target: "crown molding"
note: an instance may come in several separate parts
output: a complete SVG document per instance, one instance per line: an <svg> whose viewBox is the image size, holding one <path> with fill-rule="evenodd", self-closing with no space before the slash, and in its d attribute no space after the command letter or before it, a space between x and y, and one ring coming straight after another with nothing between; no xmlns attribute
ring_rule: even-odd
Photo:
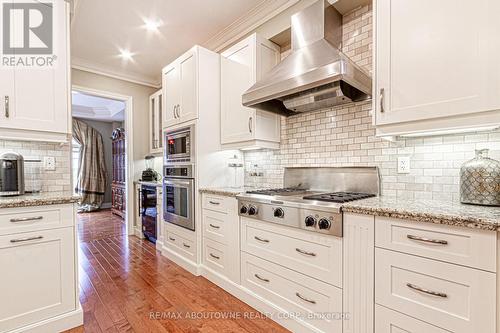
<svg viewBox="0 0 500 333"><path fill-rule="evenodd" d="M277 15L300 1L301 0L265 0L259 3L259 4L205 42L203 46L216 52L220 52L225 48L234 43L257 28L261 25Z"/></svg>
<svg viewBox="0 0 500 333"><path fill-rule="evenodd" d="M71 67L74 69L80 70L121 80L141 85L157 88L161 88L161 81L160 81L148 76L134 73L132 75L130 72L124 73L119 71L111 70L103 65L102 64L90 62L84 59L72 57L71 63Z"/></svg>

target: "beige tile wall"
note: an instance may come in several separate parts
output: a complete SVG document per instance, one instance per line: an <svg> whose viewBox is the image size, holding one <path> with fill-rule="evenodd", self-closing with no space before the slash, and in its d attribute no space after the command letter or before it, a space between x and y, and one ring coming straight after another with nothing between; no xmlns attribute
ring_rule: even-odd
<svg viewBox="0 0 500 333"><path fill-rule="evenodd" d="M371 102L366 102L322 110L282 119L282 134L280 150L245 151L245 185L256 187L282 187L283 168L293 166L379 166L382 179L382 195L403 198L430 198L442 200L458 200L459 168L463 162L473 157L475 149L490 148L492 157L500 159L500 131L408 139L401 139L391 142L375 137L375 130L372 125ZM344 16L344 52L368 71L372 72L372 13L371 6L366 6ZM411 156L411 174L397 174L397 160L398 156ZM255 172L264 174L262 176L250 176Z"/></svg>
<svg viewBox="0 0 500 333"><path fill-rule="evenodd" d="M70 156L70 143L61 145L57 143L34 142L22 141L12 141L0 140L0 154L9 151L13 151L21 154L26 159L40 159L43 161L43 156L51 156L55 157L56 163L56 171L46 171L41 168L42 190L45 192L71 191ZM29 168L27 163L25 163L26 172L29 174Z"/></svg>

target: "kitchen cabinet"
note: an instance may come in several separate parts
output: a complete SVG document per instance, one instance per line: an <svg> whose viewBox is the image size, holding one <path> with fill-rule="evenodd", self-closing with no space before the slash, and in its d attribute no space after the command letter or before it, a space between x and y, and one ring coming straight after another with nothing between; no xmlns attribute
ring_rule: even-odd
<svg viewBox="0 0 500 333"><path fill-rule="evenodd" d="M242 105L241 97L244 92L280 61L280 47L254 33L223 52L221 60L221 143L224 148L234 149L255 148L279 148L280 136L281 117L278 115L246 107Z"/></svg>
<svg viewBox="0 0 500 333"><path fill-rule="evenodd" d="M83 323L83 313L78 303L77 243L74 223L75 211L73 204L52 205L1 209L0 218L5 226L0 232L0 267L6 268L0 276L0 282L3 302L0 302L0 332L22 332L26 331L47 332L64 331Z"/></svg>
<svg viewBox="0 0 500 333"><path fill-rule="evenodd" d="M162 127L163 113L163 105L162 90L158 91L149 97L149 122L150 123L149 140L150 154L161 154L163 151L163 137L162 133L163 125Z"/></svg>
<svg viewBox="0 0 500 333"><path fill-rule="evenodd" d="M456 6L456 1L448 0L436 2L431 0L413 1L378 0L375 4L376 39L375 43L376 57L375 65L374 120L379 135L392 135L473 128L500 124L500 63L497 59L500 55L500 22L497 14L500 10L500 2L493 0L479 0L474 3L474 16L468 6Z"/></svg>
<svg viewBox="0 0 500 333"><path fill-rule="evenodd" d="M199 108L202 108L205 102L205 98L214 98L214 96L204 96L205 86L214 84L213 78L219 76L210 74L214 71L219 71L220 64L219 57L216 53L205 49L199 46L195 46L163 69L162 74L164 107L163 118L163 127L167 128L193 120L197 119L199 114Z"/></svg>
<svg viewBox="0 0 500 333"><path fill-rule="evenodd" d="M69 3L62 1L56 1L54 7L53 51L56 58L53 67L38 67L34 66L24 67L19 66L13 67L7 67L3 66L0 72L0 139L12 139L45 141L66 142L71 132L70 121L70 110L69 29Z"/></svg>

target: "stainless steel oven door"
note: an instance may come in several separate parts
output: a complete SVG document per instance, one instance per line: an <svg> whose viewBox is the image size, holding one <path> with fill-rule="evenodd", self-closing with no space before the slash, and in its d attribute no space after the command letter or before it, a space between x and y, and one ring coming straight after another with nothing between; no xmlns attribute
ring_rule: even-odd
<svg viewBox="0 0 500 333"><path fill-rule="evenodd" d="M165 221L195 231L194 214L194 179L186 178L165 178L163 186L163 190L164 200L163 205L164 213L163 213Z"/></svg>

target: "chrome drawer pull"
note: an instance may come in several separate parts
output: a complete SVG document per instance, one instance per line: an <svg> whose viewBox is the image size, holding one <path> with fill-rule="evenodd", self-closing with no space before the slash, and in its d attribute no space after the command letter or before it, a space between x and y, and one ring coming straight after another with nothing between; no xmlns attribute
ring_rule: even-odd
<svg viewBox="0 0 500 333"><path fill-rule="evenodd" d="M255 277L260 280L266 282L270 282L270 280L265 278L260 277L258 274L254 274Z"/></svg>
<svg viewBox="0 0 500 333"><path fill-rule="evenodd" d="M218 260L220 259L220 257L215 255L211 253L210 252L210 256Z"/></svg>
<svg viewBox="0 0 500 333"><path fill-rule="evenodd" d="M170 237L168 238L172 241L175 241L177 239Z"/></svg>
<svg viewBox="0 0 500 333"><path fill-rule="evenodd" d="M420 287L412 284L411 283L407 283L406 285L407 287L416 291L435 296L443 298L447 298L447 294L444 293L431 291Z"/></svg>
<svg viewBox="0 0 500 333"><path fill-rule="evenodd" d="M302 254L310 256L316 256L316 254L312 252L308 252L300 249L298 248L296 248L296 251Z"/></svg>
<svg viewBox="0 0 500 333"><path fill-rule="evenodd" d="M297 292L295 293L297 297L303 300L312 304L316 304L316 301L303 297L300 293Z"/></svg>
<svg viewBox="0 0 500 333"><path fill-rule="evenodd" d="M191 246L185 243L183 243L183 246L187 248L190 248Z"/></svg>
<svg viewBox="0 0 500 333"><path fill-rule="evenodd" d="M211 224L209 224L212 228L219 229L220 229L220 226L215 225Z"/></svg>
<svg viewBox="0 0 500 333"><path fill-rule="evenodd" d="M23 238L17 239L13 239L9 241L12 243L16 243L30 241L34 240L38 240L43 239L43 236L37 236L35 237Z"/></svg>
<svg viewBox="0 0 500 333"><path fill-rule="evenodd" d="M209 202L210 204L215 205L220 205L220 202L210 201Z"/></svg>
<svg viewBox="0 0 500 333"><path fill-rule="evenodd" d="M23 222L39 220L42 220L43 218L43 216L35 216L37 217L32 217L18 218L14 218L10 219L10 222L14 223Z"/></svg>
<svg viewBox="0 0 500 333"><path fill-rule="evenodd" d="M443 245L447 245L448 243L448 241L444 240L434 239L430 239L428 238L411 235L407 235L407 238L411 240L424 242L436 244Z"/></svg>
<svg viewBox="0 0 500 333"><path fill-rule="evenodd" d="M10 114L10 107L9 96L5 96L4 98L5 112L5 117L8 118L9 118Z"/></svg>
<svg viewBox="0 0 500 333"><path fill-rule="evenodd" d="M266 239L263 239L257 236L254 236L254 240L255 239L258 241L265 243L269 243L270 241Z"/></svg>

